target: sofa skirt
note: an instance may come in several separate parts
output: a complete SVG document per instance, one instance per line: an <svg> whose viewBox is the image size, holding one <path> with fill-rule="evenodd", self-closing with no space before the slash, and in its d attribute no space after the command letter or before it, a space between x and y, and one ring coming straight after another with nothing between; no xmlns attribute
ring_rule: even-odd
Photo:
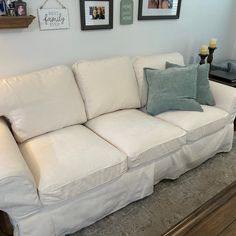
<svg viewBox="0 0 236 236"><path fill-rule="evenodd" d="M198 140L194 142L188 143L182 147L182 149L155 162L154 181L154 185L164 179L175 179L184 173L198 166L212 157L221 152L229 152L232 148L233 139L234 135L234 127L232 123L226 126L222 129L212 134Z"/></svg>
<svg viewBox="0 0 236 236"><path fill-rule="evenodd" d="M143 198L153 193L154 167L154 163L150 163L141 167L130 170L119 178L87 192L73 199L69 200L53 205L43 207L41 211L23 218L15 219L12 221L15 226L14 236L46 236L63 235L75 232L87 226L92 224L102 218L122 208L130 203Z"/></svg>

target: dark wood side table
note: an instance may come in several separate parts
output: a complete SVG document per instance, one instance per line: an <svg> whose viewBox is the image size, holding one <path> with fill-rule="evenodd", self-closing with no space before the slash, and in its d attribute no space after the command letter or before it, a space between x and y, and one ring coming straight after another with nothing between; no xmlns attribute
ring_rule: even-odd
<svg viewBox="0 0 236 236"><path fill-rule="evenodd" d="M216 82L229 86L234 87L236 88L236 74L218 70L213 70L215 71L210 71L209 75L209 79ZM236 130L236 120L235 118L234 125L234 130Z"/></svg>
<svg viewBox="0 0 236 236"><path fill-rule="evenodd" d="M4 236L13 235L13 226L11 224L8 216L5 212L1 211L0 212L0 236Z"/></svg>
<svg viewBox="0 0 236 236"><path fill-rule="evenodd" d="M227 86L236 87L236 74L218 70L213 70L215 71L210 71L209 76L210 80L227 85Z"/></svg>

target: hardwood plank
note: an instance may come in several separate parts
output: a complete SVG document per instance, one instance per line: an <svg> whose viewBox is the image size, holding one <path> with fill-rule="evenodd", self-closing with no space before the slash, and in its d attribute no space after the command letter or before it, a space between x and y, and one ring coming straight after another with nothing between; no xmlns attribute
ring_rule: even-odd
<svg viewBox="0 0 236 236"><path fill-rule="evenodd" d="M236 191L236 181L230 185L223 190L214 197L200 207L169 230L167 233L163 234L163 236L185 236L189 235L193 236L189 232L202 223L204 226L204 222L208 220L206 219L211 216L211 215L215 213L217 215L220 211L222 215L223 214L221 221L223 221L224 215L224 210L221 209L227 209L228 209L230 217L232 217L231 220L224 223L228 224L224 227L226 228L233 220L232 218L234 218L233 214L234 212L236 217L236 214L234 209L231 216L231 212L235 207L236 206L232 207L233 206L229 203L231 199L232 200L232 204L235 204ZM201 235L205 235L205 233L203 234L199 234ZM209 236L209 234L206 235ZM225 204L225 208L224 207Z"/></svg>
<svg viewBox="0 0 236 236"><path fill-rule="evenodd" d="M194 227L190 230L188 232L189 235L194 236L204 235L213 236L219 235L222 231L234 222L236 218L236 196L232 198L222 206L217 209L208 216L201 221Z"/></svg>
<svg viewBox="0 0 236 236"><path fill-rule="evenodd" d="M233 223L222 232L220 232L222 233L218 235L220 236L235 236L236 234L236 219Z"/></svg>

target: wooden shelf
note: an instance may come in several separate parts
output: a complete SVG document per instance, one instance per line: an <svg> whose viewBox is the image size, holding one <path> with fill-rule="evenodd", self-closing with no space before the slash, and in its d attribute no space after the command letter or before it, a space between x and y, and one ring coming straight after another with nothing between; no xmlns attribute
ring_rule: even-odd
<svg viewBox="0 0 236 236"><path fill-rule="evenodd" d="M4 29L19 28L27 28L32 22L35 17L36 16L29 15L31 16L0 16L0 29Z"/></svg>

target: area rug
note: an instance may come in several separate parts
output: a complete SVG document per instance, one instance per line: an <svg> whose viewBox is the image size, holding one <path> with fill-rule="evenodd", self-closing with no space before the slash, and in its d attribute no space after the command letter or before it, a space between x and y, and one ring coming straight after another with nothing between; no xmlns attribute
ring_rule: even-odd
<svg viewBox="0 0 236 236"><path fill-rule="evenodd" d="M131 204L107 217L88 227L72 235L75 236L157 236L167 231L170 227L174 225L215 195L227 186L236 180L236 132L232 151L229 153L225 153L219 154L209 160L197 168L186 173L176 180L172 181L163 181L155 186L154 194L144 199Z"/></svg>

